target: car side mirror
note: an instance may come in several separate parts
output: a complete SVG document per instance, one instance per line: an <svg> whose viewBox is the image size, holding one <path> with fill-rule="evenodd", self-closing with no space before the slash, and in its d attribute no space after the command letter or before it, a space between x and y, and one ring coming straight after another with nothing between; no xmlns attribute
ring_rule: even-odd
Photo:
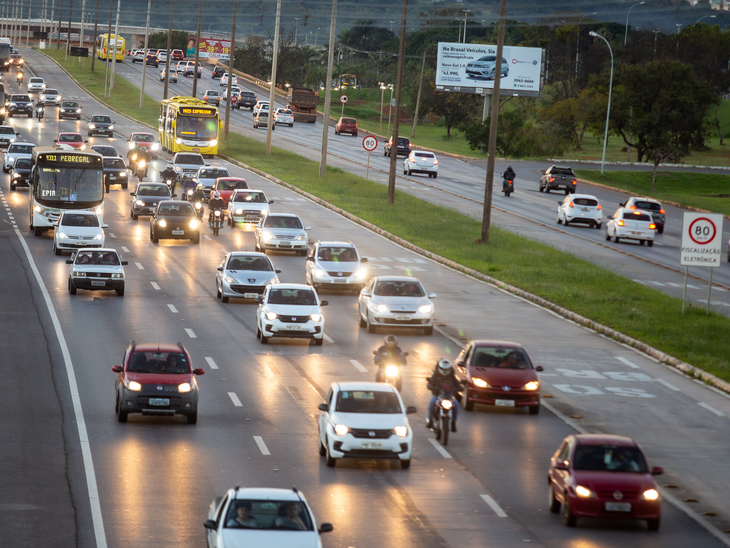
<svg viewBox="0 0 730 548"><path fill-rule="evenodd" d="M124 266L128 265L128 261L124 260L120 262L122 263L121 264Z"/></svg>
<svg viewBox="0 0 730 548"><path fill-rule="evenodd" d="M568 470L568 466L564 461L560 461L555 464L555 469L560 470L566 471Z"/></svg>
<svg viewBox="0 0 730 548"><path fill-rule="evenodd" d="M59 140L55 139L53 140L54 144L56 144L59 142L57 141Z"/></svg>
<svg viewBox="0 0 730 548"><path fill-rule="evenodd" d="M304 230L311 230L311 227L307 226L306 227L305 225Z"/></svg>
<svg viewBox="0 0 730 548"><path fill-rule="evenodd" d="M102 224L102 228L108 228L109 225L107 224Z"/></svg>
<svg viewBox="0 0 730 548"><path fill-rule="evenodd" d="M88 140L84 140L84 143L87 144L88 144Z"/></svg>
<svg viewBox="0 0 730 548"><path fill-rule="evenodd" d="M624 207L625 205L625 203L619 203L619 206Z"/></svg>
<svg viewBox="0 0 730 548"><path fill-rule="evenodd" d="M558 206L559 205L562 205L563 203L563 201L557 201Z"/></svg>
<svg viewBox="0 0 730 548"><path fill-rule="evenodd" d="M456 362L456 365L461 368L465 368L466 366L466 362L464 361L460 361Z"/></svg>
<svg viewBox="0 0 730 548"><path fill-rule="evenodd" d="M263 303L263 296L261 295L259 295L255 298L255 302L259 303Z"/></svg>
<svg viewBox="0 0 730 548"><path fill-rule="evenodd" d="M136 196L136 192L129 192L130 195L135 196Z"/></svg>
<svg viewBox="0 0 730 548"><path fill-rule="evenodd" d="M275 273L281 273L281 269L275 269Z"/></svg>
<svg viewBox="0 0 730 548"><path fill-rule="evenodd" d="M372 355L376 355L379 353L375 350L371 352L374 354Z"/></svg>
<svg viewBox="0 0 730 548"><path fill-rule="evenodd" d="M59 226L58 225L58 221L56 221L51 224L55 227Z"/></svg>
<svg viewBox="0 0 730 548"><path fill-rule="evenodd" d="M205 165L206 167L210 167L211 164L207 163Z"/></svg>
<svg viewBox="0 0 730 548"><path fill-rule="evenodd" d="M122 372L123 369L121 365L113 365L112 367L112 371L118 373Z"/></svg>
<svg viewBox="0 0 730 548"><path fill-rule="evenodd" d="M307 256L306 259L308 261L314 261L314 257L312 256Z"/></svg>
<svg viewBox="0 0 730 548"><path fill-rule="evenodd" d="M428 293L428 298L431 299L436 298L437 296L437 294L432 292L430 293Z"/></svg>
<svg viewBox="0 0 730 548"><path fill-rule="evenodd" d="M20 136L21 135L19 131L18 133L16 130L16 136Z"/></svg>
<svg viewBox="0 0 730 548"><path fill-rule="evenodd" d="M663 468L659 467L653 467L651 470L651 475L662 475L663 473Z"/></svg>
<svg viewBox="0 0 730 548"><path fill-rule="evenodd" d="M271 204L275 203L275 202L274 200L270 200L266 203Z"/></svg>
<svg viewBox="0 0 730 548"><path fill-rule="evenodd" d="M535 370L539 372L545 371L544 370L543 366L538 366L540 365L536 366Z"/></svg>
<svg viewBox="0 0 730 548"><path fill-rule="evenodd" d="M363 289L360 294L365 297L370 297L370 293L367 289Z"/></svg>
<svg viewBox="0 0 730 548"><path fill-rule="evenodd" d="M360 260L361 263L367 263L368 261L369 260L365 257L362 257Z"/></svg>
<svg viewBox="0 0 730 548"><path fill-rule="evenodd" d="M333 525L330 523L322 523L319 528L318 531L320 533L325 533L333 531Z"/></svg>
<svg viewBox="0 0 730 548"><path fill-rule="evenodd" d="M320 306L328 306L328 301L324 300L320 302Z"/></svg>
<svg viewBox="0 0 730 548"><path fill-rule="evenodd" d="M203 524L206 529L212 530L216 530L217 526L215 521L208 519L209 520L205 520Z"/></svg>
<svg viewBox="0 0 730 548"><path fill-rule="evenodd" d="M327 412L328 410L328 406L326 403L322 403L318 405L318 408L319 410Z"/></svg>
<svg viewBox="0 0 730 548"><path fill-rule="evenodd" d="M73 264L73 260L71 259L67 259L66 262L66 264Z"/></svg>
<svg viewBox="0 0 730 548"><path fill-rule="evenodd" d="M406 410L406 414L413 414L417 413L417 408L414 406L408 406Z"/></svg>
<svg viewBox="0 0 730 548"><path fill-rule="evenodd" d="M172 195L173 198L177 197L177 193L175 193L173 194Z"/></svg>
<svg viewBox="0 0 730 548"><path fill-rule="evenodd" d="M217 271L222 272L224 270L222 266L218 266L220 267L217 267Z"/></svg>
<svg viewBox="0 0 730 548"><path fill-rule="evenodd" d="M196 375L203 375L205 374L205 370L201 368L197 368L193 370L193 373Z"/></svg>

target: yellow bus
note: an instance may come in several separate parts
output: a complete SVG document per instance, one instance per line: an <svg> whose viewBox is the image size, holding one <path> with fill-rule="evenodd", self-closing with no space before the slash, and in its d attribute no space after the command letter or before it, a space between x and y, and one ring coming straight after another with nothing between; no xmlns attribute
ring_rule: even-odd
<svg viewBox="0 0 730 548"><path fill-rule="evenodd" d="M97 37L96 42L96 54L97 58L106 60L108 55L107 50L114 47L115 35L111 34L111 48L109 43L108 34L102 34ZM120 35L116 41L116 62L123 62L125 54L125 39Z"/></svg>
<svg viewBox="0 0 730 548"><path fill-rule="evenodd" d="M197 152L206 157L212 157L218 153L219 131L222 124L219 119L218 108L209 104L202 100L187 96L177 96L161 101L158 123L159 139L162 149L173 153L182 152Z"/></svg>

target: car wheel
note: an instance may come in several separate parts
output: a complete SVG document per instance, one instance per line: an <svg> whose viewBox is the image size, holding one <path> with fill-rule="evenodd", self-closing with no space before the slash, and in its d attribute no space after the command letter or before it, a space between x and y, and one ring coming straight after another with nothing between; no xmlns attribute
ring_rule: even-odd
<svg viewBox="0 0 730 548"><path fill-rule="evenodd" d="M222 295L222 291L221 290L217 285L216 290L216 297L219 299L221 299Z"/></svg>
<svg viewBox="0 0 730 548"><path fill-rule="evenodd" d="M620 239L617 234L615 235L614 236L614 241L617 245L620 241Z"/></svg>
<svg viewBox="0 0 730 548"><path fill-rule="evenodd" d="M612 240L611 239L611 236L609 234L607 230L605 237L605 240L608 241Z"/></svg>
<svg viewBox="0 0 730 548"><path fill-rule="evenodd" d="M647 241L647 244L649 247L653 247L654 242L652 241Z"/></svg>
<svg viewBox="0 0 730 548"><path fill-rule="evenodd" d="M664 227L663 225L658 227L657 226L657 231L660 235L661 234L664 232Z"/></svg>
<svg viewBox="0 0 730 548"><path fill-rule="evenodd" d="M376 327L370 323L369 316L368 317L366 321L367 332L370 333L375 333L376 329Z"/></svg>
<svg viewBox="0 0 730 548"><path fill-rule="evenodd" d="M424 335L428 336L432 336L433 334L434 328L433 326L429 326L425 328L424 329Z"/></svg>
<svg viewBox="0 0 730 548"><path fill-rule="evenodd" d="M318 437L319 441L319 447L318 451L320 456L324 456L327 454L327 450L323 443L322 444L321 438Z"/></svg>
<svg viewBox="0 0 730 548"><path fill-rule="evenodd" d="M401 467L402 469L406 469L410 468L411 460L412 459L405 459L407 460L402 460L400 461Z"/></svg>
<svg viewBox="0 0 730 548"><path fill-rule="evenodd" d="M263 335L263 332L261 332L260 341L263 344L268 344L269 339L270 338Z"/></svg>
<svg viewBox="0 0 730 548"><path fill-rule="evenodd" d="M569 222L566 217L564 220L564 224L566 227L569 226L570 223Z"/></svg>
<svg viewBox="0 0 730 548"><path fill-rule="evenodd" d="M55 255L61 255L62 252L56 246L54 241L53 247L53 251Z"/></svg>
<svg viewBox="0 0 730 548"><path fill-rule="evenodd" d="M535 415L539 414L540 410L540 405L535 405L537 406L531 406L528 408L531 415Z"/></svg>
<svg viewBox="0 0 730 548"><path fill-rule="evenodd" d="M472 411L474 407L474 402L469 399L470 394L468 385L464 385L464 393L462 397L463 407L466 411Z"/></svg>
<svg viewBox="0 0 730 548"><path fill-rule="evenodd" d="M156 234L152 233L151 234L151 238L152 242L156 244L159 242L159 238Z"/></svg>
<svg viewBox="0 0 730 548"><path fill-rule="evenodd" d="M563 511L563 521L567 527L576 527L577 519L575 515L573 515L570 509L569 499L567 495L564 496Z"/></svg>
<svg viewBox="0 0 730 548"><path fill-rule="evenodd" d="M596 229L600 230L602 228L602 224L601 223L597 223L595 226Z"/></svg>
<svg viewBox="0 0 730 548"><path fill-rule="evenodd" d="M116 290L117 296L121 296L120 297L124 296L125 292L125 288L123 285L121 288Z"/></svg>
<svg viewBox="0 0 730 548"><path fill-rule="evenodd" d="M118 422L122 423L126 423L128 418L128 413L123 411L122 410L122 406L121 401L118 405L117 414L117 418Z"/></svg>
<svg viewBox="0 0 730 548"><path fill-rule="evenodd" d="M561 504L555 497L554 490L551 483L548 487L548 508L551 513L556 514L559 512Z"/></svg>
<svg viewBox="0 0 730 548"><path fill-rule="evenodd" d="M315 337L314 342L316 346L321 346L323 345L324 337L320 338L316 338Z"/></svg>
<svg viewBox="0 0 730 548"><path fill-rule="evenodd" d="M570 192L570 190L566 189L565 191L565 195L568 195Z"/></svg>
<svg viewBox="0 0 730 548"><path fill-rule="evenodd" d="M561 219L559 214L558 213L557 220L557 224L562 224L562 219Z"/></svg>
<svg viewBox="0 0 730 548"><path fill-rule="evenodd" d="M651 519L647 520L647 525L649 530L652 531L658 531L660 526L660 518L654 518L656 519Z"/></svg>
<svg viewBox="0 0 730 548"><path fill-rule="evenodd" d="M69 279L68 285L69 293L72 295L76 295L77 293L77 289L74 285L72 281Z"/></svg>
<svg viewBox="0 0 730 548"><path fill-rule="evenodd" d="M229 301L229 297L227 296L223 296L222 295L221 300L224 303L228 303Z"/></svg>
<svg viewBox="0 0 730 548"><path fill-rule="evenodd" d="M195 244L200 244L200 235L197 236L197 237L192 240L192 243Z"/></svg>
<svg viewBox="0 0 730 548"><path fill-rule="evenodd" d="M336 459L332 458L329 451L329 447L327 445L326 450L326 463L327 467L332 467L333 469L336 465Z"/></svg>
<svg viewBox="0 0 730 548"><path fill-rule="evenodd" d="M137 219L138 221L138 215L134 213L131 213L131 218L136 221Z"/></svg>
<svg viewBox="0 0 730 548"><path fill-rule="evenodd" d="M358 319L359 327L362 328L366 327L367 326L367 322L365 321L360 313L359 308L358 309ZM728 260L730 263L730 253L729 256Z"/></svg>
<svg viewBox="0 0 730 548"><path fill-rule="evenodd" d="M644 246L646 244L646 240L641 240L640 243L641 246Z"/></svg>
<svg viewBox="0 0 730 548"><path fill-rule="evenodd" d="M10 188L11 191L15 191L16 189L16 185L15 183L11 183Z"/></svg>
<svg viewBox="0 0 730 548"><path fill-rule="evenodd" d="M43 229L40 227L34 227L34 234L37 238L38 237L42 236L43 232Z"/></svg>
<svg viewBox="0 0 730 548"><path fill-rule="evenodd" d="M196 411L194 413L190 414L187 415L187 423L190 424L197 424L197 408Z"/></svg>

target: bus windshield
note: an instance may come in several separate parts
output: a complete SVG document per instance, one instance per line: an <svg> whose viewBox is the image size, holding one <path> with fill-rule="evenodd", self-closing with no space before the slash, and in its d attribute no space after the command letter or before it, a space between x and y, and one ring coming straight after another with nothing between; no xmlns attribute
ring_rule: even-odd
<svg viewBox="0 0 730 548"><path fill-rule="evenodd" d="M60 168L40 166L36 169L38 173L38 182L35 186L35 198L42 203L55 202L101 203L104 196L104 190L101 169Z"/></svg>
<svg viewBox="0 0 730 548"><path fill-rule="evenodd" d="M178 115L176 125L177 136L188 139L212 140L217 138L218 122L217 117L196 117L182 116Z"/></svg>

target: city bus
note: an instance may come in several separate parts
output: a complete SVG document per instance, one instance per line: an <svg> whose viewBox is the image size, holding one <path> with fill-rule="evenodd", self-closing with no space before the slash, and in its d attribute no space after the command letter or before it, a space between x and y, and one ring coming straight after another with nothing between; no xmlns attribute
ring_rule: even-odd
<svg viewBox="0 0 730 548"><path fill-rule="evenodd" d="M97 58L106 60L108 55L107 50L109 44L110 46L108 37L111 36L111 47L114 47L115 35L101 34L96 38L96 52ZM116 47L116 62L123 62L125 54L125 40L122 36L118 36Z"/></svg>
<svg viewBox="0 0 730 548"><path fill-rule="evenodd" d="M208 104L202 100L191 97L177 96L161 101L158 123L159 139L161 148L172 153L183 152L196 152L206 157L212 157L218 153L219 130L222 124L219 119L218 108Z"/></svg>
<svg viewBox="0 0 730 548"><path fill-rule="evenodd" d="M57 221L60 213L66 210L76 210L95 211L102 221L104 200L103 167L102 155L93 151L74 151L62 150L52 147L35 147L32 152L32 167L29 194L29 215L30 227L36 236L40 236L45 231L53 228L53 223Z"/></svg>

